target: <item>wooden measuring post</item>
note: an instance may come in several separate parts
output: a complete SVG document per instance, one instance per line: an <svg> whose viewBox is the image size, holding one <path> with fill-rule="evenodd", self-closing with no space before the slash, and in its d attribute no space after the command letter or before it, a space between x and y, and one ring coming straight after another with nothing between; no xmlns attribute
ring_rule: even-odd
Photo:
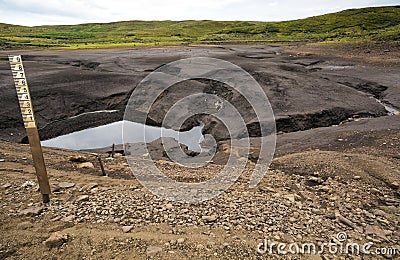
<svg viewBox="0 0 400 260"><path fill-rule="evenodd" d="M16 56L9 56L9 60L11 67L19 102L24 124L28 138L30 146L35 169L42 197L44 203L48 203L50 199L49 195L51 194L49 182L46 169L39 136L34 117L33 109L29 91L25 73L24 70L22 60L20 55Z"/></svg>

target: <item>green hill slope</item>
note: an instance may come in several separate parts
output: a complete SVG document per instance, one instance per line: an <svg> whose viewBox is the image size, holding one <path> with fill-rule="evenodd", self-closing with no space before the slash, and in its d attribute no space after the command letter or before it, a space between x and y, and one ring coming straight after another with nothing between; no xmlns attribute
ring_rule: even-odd
<svg viewBox="0 0 400 260"><path fill-rule="evenodd" d="M165 44L169 45L191 43L242 42L304 41L320 42L339 41L400 41L400 5L391 7L380 7L345 10L340 12L291 21L277 22L206 21L129 21L109 23L100 23L73 25L47 26L39 26L31 27L0 24L0 48L43 47L70 48L83 48L125 46L133 46Z"/></svg>

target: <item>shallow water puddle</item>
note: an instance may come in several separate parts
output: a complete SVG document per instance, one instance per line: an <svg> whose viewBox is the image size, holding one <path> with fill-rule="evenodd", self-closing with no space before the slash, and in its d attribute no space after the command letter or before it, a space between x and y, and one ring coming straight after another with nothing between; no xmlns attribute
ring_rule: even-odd
<svg viewBox="0 0 400 260"><path fill-rule="evenodd" d="M148 143L158 139L161 137L169 137L173 138L182 144L187 145L190 150L200 152L201 148L199 143L205 139L201 133L203 126L198 126L187 132L181 132L170 129L150 126L128 121L120 121L114 123L71 133L41 142L43 146L69 149L76 150L91 149L107 147L113 144L134 143ZM129 137L123 140L122 135L122 128L132 134L124 135Z"/></svg>

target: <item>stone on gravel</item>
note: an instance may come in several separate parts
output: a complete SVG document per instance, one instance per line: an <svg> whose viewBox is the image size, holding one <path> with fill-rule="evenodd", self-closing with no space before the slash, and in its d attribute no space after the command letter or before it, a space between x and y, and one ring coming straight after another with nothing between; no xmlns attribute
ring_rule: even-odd
<svg viewBox="0 0 400 260"><path fill-rule="evenodd" d="M148 255L152 255L157 254L162 252L162 248L161 247L153 246L149 246L146 250L146 254Z"/></svg>
<svg viewBox="0 0 400 260"><path fill-rule="evenodd" d="M17 225L17 229L24 230L28 229L29 228L33 227L33 224L31 222L27 221L26 222L22 222Z"/></svg>
<svg viewBox="0 0 400 260"><path fill-rule="evenodd" d="M87 201L89 200L89 196L87 195L83 195L79 197L78 197L76 201L76 202Z"/></svg>
<svg viewBox="0 0 400 260"><path fill-rule="evenodd" d="M165 209L169 210L172 209L173 209L173 205L169 203L165 205Z"/></svg>
<svg viewBox="0 0 400 260"><path fill-rule="evenodd" d="M62 246L68 239L68 235L59 233L60 232L56 232L52 234L48 239L44 241L44 244L49 248L53 248Z"/></svg>
<svg viewBox="0 0 400 260"><path fill-rule="evenodd" d="M5 162L5 159L0 159L0 162Z"/></svg>
<svg viewBox="0 0 400 260"><path fill-rule="evenodd" d="M12 185L9 183L7 183L1 186L2 189L7 189L11 187Z"/></svg>
<svg viewBox="0 0 400 260"><path fill-rule="evenodd" d="M378 237L386 239L386 236L384 230L382 230L379 226L371 225L367 225L365 229L365 233L368 235L374 235Z"/></svg>
<svg viewBox="0 0 400 260"><path fill-rule="evenodd" d="M336 217L339 221L340 222L350 227L355 228L356 228L356 226L353 222L348 219L344 217L338 212L336 212L335 215Z"/></svg>
<svg viewBox="0 0 400 260"><path fill-rule="evenodd" d="M122 230L124 233L129 233L133 228L133 226L124 226L123 225Z"/></svg>
<svg viewBox="0 0 400 260"><path fill-rule="evenodd" d="M183 244L185 242L185 238L178 238L177 240L177 244Z"/></svg>
<svg viewBox="0 0 400 260"><path fill-rule="evenodd" d="M36 185L34 181L31 181L29 180L27 181L21 185L22 188L31 187L35 186Z"/></svg>
<svg viewBox="0 0 400 260"><path fill-rule="evenodd" d="M89 191L97 187L98 187L98 183L89 183L85 185L79 190L82 191Z"/></svg>
<svg viewBox="0 0 400 260"><path fill-rule="evenodd" d="M295 195L291 194L287 195L282 196L292 202L295 202Z"/></svg>
<svg viewBox="0 0 400 260"><path fill-rule="evenodd" d="M83 169L84 168L88 168L93 169L94 167L93 163L89 162L83 162L85 163L81 163L77 165L77 168Z"/></svg>
<svg viewBox="0 0 400 260"><path fill-rule="evenodd" d="M81 155L77 155L75 156L70 156L69 161L74 162L81 163L88 162L88 161L87 157Z"/></svg>
<svg viewBox="0 0 400 260"><path fill-rule="evenodd" d="M67 182L61 182L57 185L61 188L62 188L66 189L71 188L75 186L75 183Z"/></svg>
<svg viewBox="0 0 400 260"><path fill-rule="evenodd" d="M270 187L266 186L260 186L259 189L261 192L276 192L276 190Z"/></svg>
<svg viewBox="0 0 400 260"><path fill-rule="evenodd" d="M75 220L75 216L73 215L69 215L71 216L68 216L64 218L63 219L64 222L71 222Z"/></svg>
<svg viewBox="0 0 400 260"><path fill-rule="evenodd" d="M217 219L218 218L214 215L210 215L212 216L202 216L202 220L206 222L215 222Z"/></svg>
<svg viewBox="0 0 400 260"><path fill-rule="evenodd" d="M395 188L399 188L400 186L398 182L396 181L395 181L391 183L391 187L392 186Z"/></svg>
<svg viewBox="0 0 400 260"><path fill-rule="evenodd" d="M19 215L24 216L29 216L31 217L36 216L42 213L43 211L43 207L32 207L25 209L21 211L20 211Z"/></svg>

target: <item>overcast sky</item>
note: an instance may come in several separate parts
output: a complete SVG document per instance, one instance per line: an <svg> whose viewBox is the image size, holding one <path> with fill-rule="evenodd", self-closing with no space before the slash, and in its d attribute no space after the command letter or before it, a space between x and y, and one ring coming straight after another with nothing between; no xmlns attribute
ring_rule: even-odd
<svg viewBox="0 0 400 260"><path fill-rule="evenodd" d="M52 0L48 1L38 0L0 0L0 22L23 25L68 24L74 24L92 22L107 22L127 20L204 20L235 20L258 21L276 21L303 18L316 15L338 11L350 8L355 8L373 6L393 5L400 4L398 0L277 0L133 0L129 1L119 0Z"/></svg>

